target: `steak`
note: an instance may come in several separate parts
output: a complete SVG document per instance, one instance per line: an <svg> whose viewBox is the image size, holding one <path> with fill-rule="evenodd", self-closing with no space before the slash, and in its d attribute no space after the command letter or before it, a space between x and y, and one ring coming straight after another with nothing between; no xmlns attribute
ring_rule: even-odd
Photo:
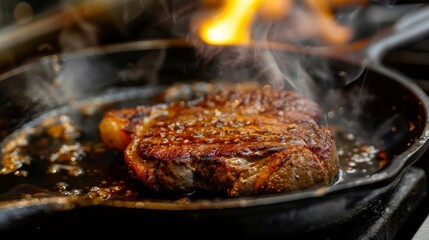
<svg viewBox="0 0 429 240"><path fill-rule="evenodd" d="M234 197L297 191L331 184L339 170L339 163L333 136L328 126L321 126L317 122L323 114L318 104L292 91L261 88L256 90L242 90L236 89L221 93L211 94L190 101L176 101L127 109L110 110L105 113L99 126L101 138L105 145L124 152L124 160L132 177L139 180L150 190L167 193L189 193L199 189Z"/></svg>

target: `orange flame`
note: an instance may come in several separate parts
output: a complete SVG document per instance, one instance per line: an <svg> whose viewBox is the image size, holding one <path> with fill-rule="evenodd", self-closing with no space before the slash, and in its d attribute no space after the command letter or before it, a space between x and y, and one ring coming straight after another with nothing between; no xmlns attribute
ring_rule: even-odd
<svg viewBox="0 0 429 240"><path fill-rule="evenodd" d="M206 42L210 44L236 44L247 43L250 39L249 29L253 17L262 1L260 0L228 0L224 5L219 15L212 19L203 23L200 29L200 37Z"/></svg>
<svg viewBox="0 0 429 240"><path fill-rule="evenodd" d="M251 27L254 17L258 14L266 18L268 16L274 19L285 16L292 11L293 0L269 0L265 1L259 0L225 0L220 12L213 18L209 19L205 19L199 28L199 34L202 40L209 44L215 45L230 44L248 44L251 40ZM330 43L337 44L343 43L349 40L352 35L352 31L347 26L343 26L337 23L334 18L333 9L343 6L353 4L364 4L367 0L304 0L310 14L308 19L319 25L314 27L314 32L324 40Z"/></svg>

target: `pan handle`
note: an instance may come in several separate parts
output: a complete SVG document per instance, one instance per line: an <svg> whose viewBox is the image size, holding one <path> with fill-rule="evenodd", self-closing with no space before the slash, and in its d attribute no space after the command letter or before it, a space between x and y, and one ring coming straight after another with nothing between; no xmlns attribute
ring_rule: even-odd
<svg viewBox="0 0 429 240"><path fill-rule="evenodd" d="M382 61L384 56L390 51L394 49L417 40L424 37L429 34L429 5L424 5L423 7L411 13L404 16L393 25L387 33L387 34L382 36L379 40L373 43L368 47L366 51L366 55L369 61L376 65L382 65Z"/></svg>

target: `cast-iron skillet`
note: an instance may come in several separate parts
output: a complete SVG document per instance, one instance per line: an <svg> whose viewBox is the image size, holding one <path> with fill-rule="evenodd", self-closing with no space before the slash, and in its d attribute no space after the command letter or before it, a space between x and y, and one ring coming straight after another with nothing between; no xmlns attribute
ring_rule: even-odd
<svg viewBox="0 0 429 240"><path fill-rule="evenodd" d="M324 109L326 116L322 123L351 134L363 144L382 147L387 154L389 161L379 169L352 177L343 171L331 186L290 193L251 197L227 198L204 194L178 197L153 195L139 190L140 185L129 178L123 166L120 153L97 151L103 147L98 138L96 124L104 110L158 101L161 92L175 83L215 82L220 79L235 82L250 78L266 82L267 78L251 60L222 64L239 48L227 47L213 53L212 59L202 58L200 53L184 41L172 40L149 41L121 44L61 55L52 56L19 68L0 76L0 131L3 148L9 140L38 125L48 118L60 121L62 115L68 116L80 126L82 134L77 141L91 148L85 148L86 155L79 155L78 164L66 162L70 166L81 166L84 174L75 176L65 168L56 173L46 173L52 165L43 147L27 145L25 141L17 142L33 150L30 161L12 173L0 175L0 229L4 235L18 236L37 233L74 235L78 236L87 232L100 236L107 236L112 233L176 237L221 237L236 236L297 235L318 230L344 222L370 206L373 200L396 186L405 172L421 155L428 146L428 98L420 88L410 80L400 74L381 66L380 60L385 51L395 45L396 37L375 45L369 50L370 62L363 67L355 63L332 58L326 64L332 81L326 83L326 77L308 69L318 88L311 97L318 101ZM20 139L31 141L37 133L31 133ZM254 49L244 47L245 52L255 53ZM407 38L414 38L417 34L409 33ZM273 49L264 49L259 54ZM59 147L62 142L53 142Z"/></svg>

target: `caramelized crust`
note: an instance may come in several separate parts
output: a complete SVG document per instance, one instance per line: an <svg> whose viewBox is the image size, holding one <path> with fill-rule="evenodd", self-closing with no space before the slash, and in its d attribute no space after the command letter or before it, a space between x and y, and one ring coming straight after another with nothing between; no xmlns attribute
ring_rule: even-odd
<svg viewBox="0 0 429 240"><path fill-rule="evenodd" d="M124 151L124 158L132 177L138 179L150 190L165 192L189 192L200 189L218 192L231 196L237 196L296 191L312 187L331 184L338 171L338 159L332 134L328 128L319 126L316 121L323 114L318 105L314 102L290 91L266 89L248 91L236 90L221 94L214 94L192 101L179 101L151 106L141 106L134 109L112 110L106 113L100 124L100 132L102 140L107 146Z"/></svg>

